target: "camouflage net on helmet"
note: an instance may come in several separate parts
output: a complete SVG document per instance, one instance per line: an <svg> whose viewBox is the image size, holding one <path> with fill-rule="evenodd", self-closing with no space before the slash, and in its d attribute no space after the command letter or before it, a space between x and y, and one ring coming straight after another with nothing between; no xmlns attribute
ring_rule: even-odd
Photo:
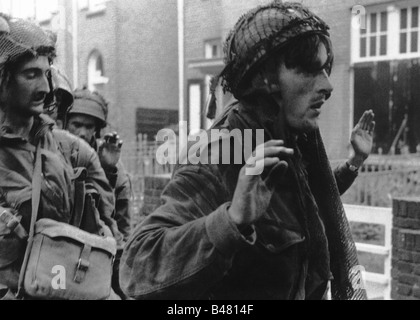
<svg viewBox="0 0 420 320"><path fill-rule="evenodd" d="M0 68L2 69L6 63L15 61L24 55L29 53L35 56L41 55L44 56L48 56L52 60L55 56L55 46L56 38L54 34L44 30L39 26L33 22L22 19L15 19L0 12Z"/></svg>
<svg viewBox="0 0 420 320"><path fill-rule="evenodd" d="M223 90L236 94L244 81L253 69L269 57L273 53L280 49L290 40L302 35L314 33L322 34L329 36L328 32L329 28L325 22L298 3L287 3L283 4L276 1L268 5L258 7L248 12L240 18L227 38L224 48L226 66L221 74Z"/></svg>

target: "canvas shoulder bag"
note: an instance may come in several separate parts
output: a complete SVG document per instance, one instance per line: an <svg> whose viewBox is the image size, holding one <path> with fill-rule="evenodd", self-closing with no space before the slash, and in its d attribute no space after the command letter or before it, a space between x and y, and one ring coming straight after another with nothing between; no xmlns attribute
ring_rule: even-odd
<svg viewBox="0 0 420 320"><path fill-rule="evenodd" d="M19 298L26 298L52 300L105 300L111 295L111 284L113 265L116 253L116 240L110 237L102 237L84 231L71 225L48 219L41 219L37 222L41 191L42 167L42 148L38 145L36 155L32 187L32 215L28 242L19 280Z"/></svg>

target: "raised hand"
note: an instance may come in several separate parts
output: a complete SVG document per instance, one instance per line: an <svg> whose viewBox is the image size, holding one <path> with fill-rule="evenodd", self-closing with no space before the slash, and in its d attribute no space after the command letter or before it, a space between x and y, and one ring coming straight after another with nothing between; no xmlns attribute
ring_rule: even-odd
<svg viewBox="0 0 420 320"><path fill-rule="evenodd" d="M365 111L358 123L355 127L352 132L351 139L351 143L353 147L356 158L363 163L369 156L371 154L373 146L373 136L375 128L375 120L374 122L375 115L372 110L368 110L370 111ZM362 164L358 164L359 167Z"/></svg>
<svg viewBox="0 0 420 320"><path fill-rule="evenodd" d="M255 153L257 157L253 158L253 163L247 162L247 165L243 167L239 175L238 181L232 203L229 209L229 214L234 222L239 228L251 225L263 216L269 206L275 187L275 182L282 177L288 168L288 164L284 159L293 155L295 150L284 147L284 142L273 140L257 147ZM263 174L255 175L253 174L260 171L261 166L265 169Z"/></svg>
<svg viewBox="0 0 420 320"><path fill-rule="evenodd" d="M121 151L123 143L118 134L115 132L113 133L106 134L100 144L98 153L101 163L104 168L112 168L116 166L120 159L121 155Z"/></svg>

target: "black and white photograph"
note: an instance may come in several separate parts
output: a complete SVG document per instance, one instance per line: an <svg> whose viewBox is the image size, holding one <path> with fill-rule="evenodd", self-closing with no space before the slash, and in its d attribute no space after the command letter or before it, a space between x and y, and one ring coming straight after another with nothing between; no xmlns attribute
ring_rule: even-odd
<svg viewBox="0 0 420 320"><path fill-rule="evenodd" d="M268 310L260 301L317 300L420 300L420 0L0 0L0 301L27 300L61 300L154 301L158 319L238 317L250 319Z"/></svg>

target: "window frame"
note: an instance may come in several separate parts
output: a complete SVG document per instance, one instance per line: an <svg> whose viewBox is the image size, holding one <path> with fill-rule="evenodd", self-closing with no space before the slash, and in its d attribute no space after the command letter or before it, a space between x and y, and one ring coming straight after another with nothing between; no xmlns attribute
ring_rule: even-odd
<svg viewBox="0 0 420 320"><path fill-rule="evenodd" d="M87 63L87 79L88 87L91 91L95 91L97 86L104 85L109 83L109 78L105 77L105 73L104 58L100 51L94 49L89 55ZM100 70L96 67L100 58L102 69Z"/></svg>
<svg viewBox="0 0 420 320"><path fill-rule="evenodd" d="M397 2L366 7L366 33L362 33L361 28L354 28L352 23L351 32L352 36L351 51L351 65L367 62L398 60L418 58L420 57L420 4L416 1L411 1ZM378 18L383 11L387 11L387 51L385 55L380 55L370 56L370 45L369 41L371 33L369 33L370 25L370 15L376 13ZM409 9L408 13L412 12L413 7L419 7L419 18L418 27L412 29L410 24L409 29L405 29L410 36L410 40L407 40L407 53L401 53L400 49L402 38L401 20L402 10ZM418 52L410 52L411 31L418 32ZM361 54L361 39L366 38L366 56L362 57ZM376 41L377 47L377 53L380 52L380 37L382 34L379 29L376 33L377 37ZM411 23L411 14L409 14L410 19L407 19L407 24ZM380 27L380 20L379 18L376 25ZM353 19L359 18L353 15Z"/></svg>
<svg viewBox="0 0 420 320"><path fill-rule="evenodd" d="M366 14L366 28L364 33L361 32L359 37L360 41L365 38L366 42L366 51L366 55L362 57L360 49L360 58L362 59L366 58L370 58L383 57L388 55L388 48L386 44L385 50L385 54L381 54L382 44L381 46L382 37L386 36L387 41L389 37L388 18L388 12L385 10L380 10L376 12L371 12ZM386 22L386 30L382 30L382 14L384 13L386 14L385 18ZM372 18L375 14L376 20L375 31L372 31ZM373 37L375 40L375 52L372 56L372 42L370 41Z"/></svg>
<svg viewBox="0 0 420 320"><path fill-rule="evenodd" d="M220 38L214 38L212 39L208 39L204 41L204 58L208 60L216 59L220 59L223 58L223 48L222 39ZM218 52L217 53L219 54L215 55L213 53L214 47L216 47ZM211 52L211 54L207 53Z"/></svg>
<svg viewBox="0 0 420 320"><path fill-rule="evenodd" d="M83 11L87 11L87 15L94 14L100 12L102 12L106 10L108 0L78 0L79 4L79 10Z"/></svg>
<svg viewBox="0 0 420 320"><path fill-rule="evenodd" d="M420 55L420 4L417 3L416 5L406 5L399 8L400 13L399 38L399 54L402 56L406 56L410 57L417 54ZM417 51L411 51L412 39L412 34L417 31ZM402 28L402 14L403 10L407 10L407 19L406 24L407 24L405 29ZM412 22L413 12L412 14L414 8L417 8L417 26L415 27L412 26ZM401 52L402 36L404 33L407 35L406 40L406 52Z"/></svg>

